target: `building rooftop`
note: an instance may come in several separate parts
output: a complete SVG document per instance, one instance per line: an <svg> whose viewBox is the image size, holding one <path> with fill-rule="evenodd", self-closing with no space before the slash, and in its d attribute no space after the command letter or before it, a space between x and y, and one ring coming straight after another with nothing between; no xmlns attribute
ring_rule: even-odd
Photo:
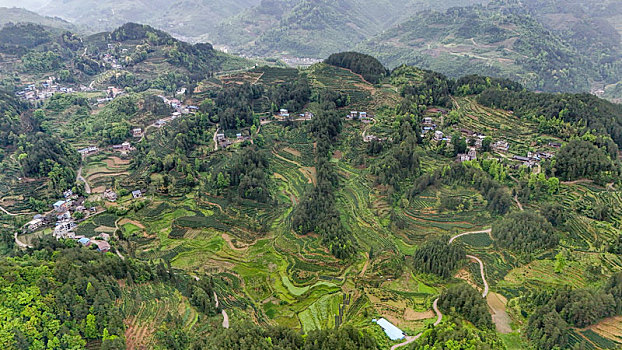
<svg viewBox="0 0 622 350"><path fill-rule="evenodd" d="M374 320L374 322L381 326L387 335L390 339L395 341L396 340L404 339L406 337L405 336L402 330L401 330L390 322L383 318L382 318L378 320Z"/></svg>

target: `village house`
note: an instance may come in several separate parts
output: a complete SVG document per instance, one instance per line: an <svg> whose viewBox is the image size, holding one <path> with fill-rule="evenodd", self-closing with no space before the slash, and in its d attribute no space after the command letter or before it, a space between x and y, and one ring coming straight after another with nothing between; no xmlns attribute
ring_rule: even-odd
<svg viewBox="0 0 622 350"><path fill-rule="evenodd" d="M70 201L64 200L60 200L53 204L53 206L54 210L60 213L66 211L69 205Z"/></svg>
<svg viewBox="0 0 622 350"><path fill-rule="evenodd" d="M79 153L84 156L97 152L99 150L98 147L94 146L89 146L89 147L81 149L78 150Z"/></svg>
<svg viewBox="0 0 622 350"><path fill-rule="evenodd" d="M35 218L29 222L25 224L25 227L30 231L34 231L38 229L43 226L44 222L43 218Z"/></svg>
<svg viewBox="0 0 622 350"><path fill-rule="evenodd" d="M524 165L530 168L534 166L536 163L537 162L533 159L528 157L522 156L513 156L512 160L513 159L515 161L520 162Z"/></svg>
<svg viewBox="0 0 622 350"><path fill-rule="evenodd" d="M64 195L65 199L69 199L72 195L73 197L73 193L71 189L69 189L63 192L63 197Z"/></svg>
<svg viewBox="0 0 622 350"><path fill-rule="evenodd" d="M133 137L136 137L137 138L142 136L142 129L140 128L134 128L132 131Z"/></svg>
<svg viewBox="0 0 622 350"><path fill-rule="evenodd" d="M216 136L217 141L220 142L226 140L226 137L224 133L218 133Z"/></svg>
<svg viewBox="0 0 622 350"><path fill-rule="evenodd" d="M349 119L354 119L358 118L358 111L351 111L346 117Z"/></svg>
<svg viewBox="0 0 622 350"><path fill-rule="evenodd" d="M173 114L172 112L171 119L174 120L182 115L181 114L180 112L174 112Z"/></svg>
<svg viewBox="0 0 622 350"><path fill-rule="evenodd" d="M372 135L365 135L363 139L363 142L367 143L371 142L375 140L382 140L377 137L378 136Z"/></svg>
<svg viewBox="0 0 622 350"><path fill-rule="evenodd" d="M95 244L97 247L97 251L100 252L105 253L109 251L110 251L111 247L109 243L105 241L94 240L93 242L92 240L92 244Z"/></svg>
<svg viewBox="0 0 622 350"><path fill-rule="evenodd" d="M279 114L282 117L289 117L289 111L286 109L280 109Z"/></svg>
<svg viewBox="0 0 622 350"><path fill-rule="evenodd" d="M508 152L509 150L509 146L508 142L503 140L499 140L492 145L493 150L497 151L498 152Z"/></svg>
<svg viewBox="0 0 622 350"><path fill-rule="evenodd" d="M119 145L113 145L113 149L117 151L125 152L133 150L132 149L131 145L129 142L125 142Z"/></svg>
<svg viewBox="0 0 622 350"><path fill-rule="evenodd" d="M65 221L56 224L53 235L56 239L63 239L67 238L71 239L75 237L75 235L72 231L72 229L77 225L72 221Z"/></svg>
<svg viewBox="0 0 622 350"><path fill-rule="evenodd" d="M101 233L99 236L106 241L109 241L110 239L110 235L106 233Z"/></svg>
<svg viewBox="0 0 622 350"><path fill-rule="evenodd" d="M423 118L423 122L422 120L423 125L433 125L434 123L433 119L430 117L427 117Z"/></svg>
<svg viewBox="0 0 622 350"><path fill-rule="evenodd" d="M103 194L103 198L111 202L115 202L116 201L118 197L116 192L115 192L110 189L106 189L104 193Z"/></svg>
<svg viewBox="0 0 622 350"><path fill-rule="evenodd" d="M143 195L141 191L142 190L134 190L136 191L132 191L132 195L134 199L141 198Z"/></svg>
<svg viewBox="0 0 622 350"><path fill-rule="evenodd" d="M562 144L557 142L550 142L547 144L551 147L556 148L561 148L562 146Z"/></svg>
<svg viewBox="0 0 622 350"><path fill-rule="evenodd" d="M78 243L79 243L86 247L90 246L92 243L90 239L85 237L81 237L83 238L78 239Z"/></svg>
<svg viewBox="0 0 622 350"><path fill-rule="evenodd" d="M476 160L477 158L477 153L475 149L473 148L472 148L465 154L458 154L458 160L461 162Z"/></svg>
<svg viewBox="0 0 622 350"><path fill-rule="evenodd" d="M437 141L441 141L443 139L444 135L445 134L441 131L437 130L436 132L435 130L434 136L434 140Z"/></svg>
<svg viewBox="0 0 622 350"><path fill-rule="evenodd" d="M57 216L57 221L63 222L62 221L70 220L71 218L71 213L68 211L65 212L58 215Z"/></svg>
<svg viewBox="0 0 622 350"><path fill-rule="evenodd" d="M165 121L161 119L157 121L154 124L154 126L160 128L164 126L165 124L166 126L166 121Z"/></svg>

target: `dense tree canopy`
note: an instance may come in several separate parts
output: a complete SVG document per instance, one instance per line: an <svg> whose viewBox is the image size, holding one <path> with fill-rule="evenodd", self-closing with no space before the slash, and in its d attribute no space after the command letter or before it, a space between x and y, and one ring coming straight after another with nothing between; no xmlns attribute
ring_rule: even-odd
<svg viewBox="0 0 622 350"><path fill-rule="evenodd" d="M462 265L466 256L464 248L459 244L449 244L447 237L441 237L427 241L418 248L413 255L414 265L415 269L421 272L435 274L445 278L451 277L456 270Z"/></svg>
<svg viewBox="0 0 622 350"><path fill-rule="evenodd" d="M355 73L359 74L366 80L374 84L379 83L388 73L387 69L375 58L372 56L355 52L342 52L344 53L331 54L325 61L325 63L339 67L349 69Z"/></svg>
<svg viewBox="0 0 622 350"><path fill-rule="evenodd" d="M505 247L520 252L529 254L544 249L553 248L558 244L559 238L553 230L552 225L542 216L536 212L528 211L517 211L509 214L500 221L494 224L492 230L492 234L495 238L501 247Z"/></svg>

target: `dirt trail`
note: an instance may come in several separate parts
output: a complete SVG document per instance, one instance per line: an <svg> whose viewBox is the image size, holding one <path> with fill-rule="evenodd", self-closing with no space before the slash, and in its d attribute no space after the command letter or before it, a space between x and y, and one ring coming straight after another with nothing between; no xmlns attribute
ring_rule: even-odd
<svg viewBox="0 0 622 350"><path fill-rule="evenodd" d="M228 329L229 327L229 318L227 313L226 310L223 309L222 312L223 320L222 327Z"/></svg>
<svg viewBox="0 0 622 350"><path fill-rule="evenodd" d="M450 238L449 243L449 244L453 243L454 240L460 237L473 234L486 233L490 234L491 233L491 229L487 229L485 230L475 231L462 233L454 236Z"/></svg>
<svg viewBox="0 0 622 350"><path fill-rule="evenodd" d="M368 267L370 261L368 252L367 254L366 252L367 259L359 275L359 277L363 277Z"/></svg>
<svg viewBox="0 0 622 350"><path fill-rule="evenodd" d="M19 233L15 232L14 237L15 243L18 247L23 248L33 248L33 246L27 244L22 242L18 239L18 234Z"/></svg>
<svg viewBox="0 0 622 350"><path fill-rule="evenodd" d="M477 257L471 255L467 255L467 258L474 260L480 264L480 271L483 283L484 283L484 288L483 295L481 295L485 298L488 294L489 290L489 287L485 277L484 266L483 262ZM473 234L482 233L486 233L491 234L491 229L487 229L487 230L468 232L456 235L450 238L449 243L450 244L456 239L463 236Z"/></svg>
<svg viewBox="0 0 622 350"><path fill-rule="evenodd" d="M434 326L438 326L441 323L443 315L442 314L438 308L438 302L439 298L438 298L434 300L433 304L433 308L435 312L437 315L437 319L434 324Z"/></svg>
<svg viewBox="0 0 622 350"><path fill-rule="evenodd" d="M521 211L524 211L524 209L521 203L519 202L517 194L516 196L515 194L514 199L518 207Z"/></svg>
<svg viewBox="0 0 622 350"><path fill-rule="evenodd" d="M8 211L4 208L1 206L0 205L0 210L6 214L10 216L16 216L21 214L12 213Z"/></svg>
<svg viewBox="0 0 622 350"><path fill-rule="evenodd" d="M467 258L474 260L479 263L480 267L480 271L482 280L484 284L484 290L482 294L482 297L486 298L486 295L487 297L489 291L489 287L485 277L484 266L483 262L478 258L474 256L470 255L467 255Z"/></svg>

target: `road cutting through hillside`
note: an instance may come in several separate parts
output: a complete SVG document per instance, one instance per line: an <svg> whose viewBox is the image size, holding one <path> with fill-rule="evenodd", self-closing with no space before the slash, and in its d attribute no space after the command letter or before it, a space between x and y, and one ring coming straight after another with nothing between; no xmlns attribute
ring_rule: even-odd
<svg viewBox="0 0 622 350"><path fill-rule="evenodd" d="M482 297L486 298L489 292L489 286L486 280L485 276L484 265L481 259L475 256L471 255L466 255L466 257L479 263L481 276L484 286ZM390 350L395 350L401 347L411 344L422 336L423 332L422 332L414 336L406 336L404 342L392 346ZM449 244L453 243L456 239L467 235L483 233L491 234L491 229L485 229L487 230L474 231L462 233L454 236L449 239ZM437 316L437 319L433 325L437 326L441 323L443 316L438 307L438 303L439 297L433 301L433 309Z"/></svg>

